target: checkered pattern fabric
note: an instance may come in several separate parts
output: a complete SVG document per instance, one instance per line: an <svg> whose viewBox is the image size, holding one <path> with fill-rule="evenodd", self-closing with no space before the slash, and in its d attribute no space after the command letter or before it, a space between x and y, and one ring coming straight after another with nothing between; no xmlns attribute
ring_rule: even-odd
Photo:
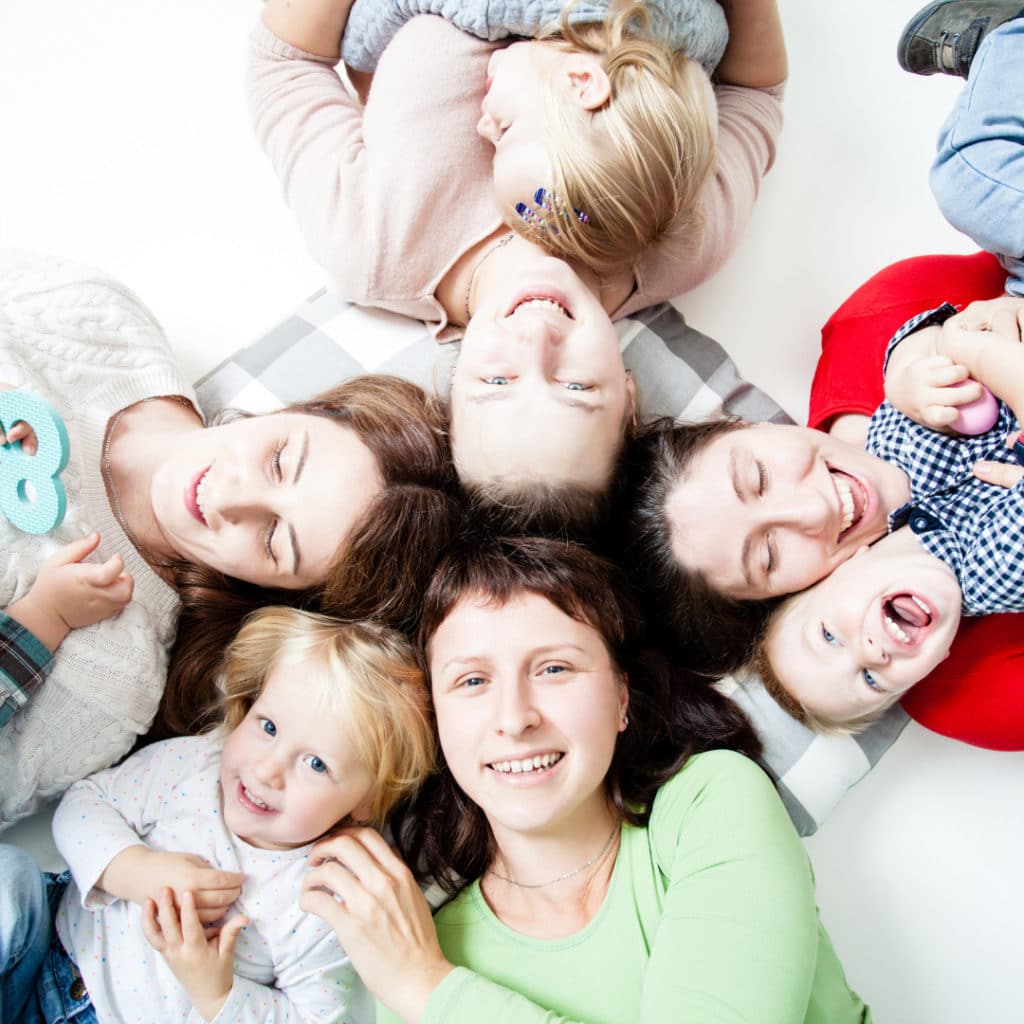
<svg viewBox="0 0 1024 1024"><path fill-rule="evenodd" d="M348 377L367 372L394 373L429 389L446 390L458 343L439 346L420 323L378 310L368 310L342 302L325 290L316 293L262 337L221 364L197 384L199 399L208 415L230 405L261 413L309 396ZM725 413L756 421L789 422L787 414L770 398L742 378L721 345L690 327L673 306L663 303L617 323L624 363L632 371L645 417L669 415L681 420L696 421ZM723 679L721 686L748 712L765 746L763 764L776 783L800 834L812 834L850 786L864 776L899 734L909 718L897 704L867 730L854 737L818 737L788 716L768 695L756 676Z"/></svg>
<svg viewBox="0 0 1024 1024"><path fill-rule="evenodd" d="M44 680L52 662L52 654L34 635L9 616L0 611L0 729L27 703L33 693Z"/></svg>
<svg viewBox="0 0 1024 1024"><path fill-rule="evenodd" d="M973 464L981 459L1016 464L1014 453L1005 447L1005 436L1018 429L1013 413L1000 401L998 419L991 430L978 436L947 436L914 422L885 401L872 417L866 447L874 454L901 467L910 479L911 500L888 517L890 531L908 524L926 550L949 565L959 579L964 598L963 614L974 615L1024 611L1024 533L1020 529L1024 514L1024 481L1009 489L987 484L972 475ZM911 319L900 329L890 342L886 358L907 335L927 324L940 322L954 308L946 306Z"/></svg>

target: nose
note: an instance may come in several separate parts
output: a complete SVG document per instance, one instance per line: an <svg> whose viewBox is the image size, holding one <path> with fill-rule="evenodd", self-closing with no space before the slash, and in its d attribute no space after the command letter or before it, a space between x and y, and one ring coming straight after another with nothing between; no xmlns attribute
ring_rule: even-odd
<svg viewBox="0 0 1024 1024"><path fill-rule="evenodd" d="M509 680L501 689L497 728L500 733L506 736L521 736L537 726L541 717L532 698L532 691L528 679Z"/></svg>
<svg viewBox="0 0 1024 1024"><path fill-rule="evenodd" d="M861 660L866 667L884 667L890 663L892 656L880 638L875 636L868 632L864 634L861 655Z"/></svg>
<svg viewBox="0 0 1024 1024"><path fill-rule="evenodd" d="M235 525L249 518L267 515L266 491L260 486L260 481L242 464L230 467L225 467L215 499L215 510L219 517L228 523Z"/></svg>
<svg viewBox="0 0 1024 1024"><path fill-rule="evenodd" d="M510 327L515 338L524 345L540 349L544 349L560 344L563 339L563 332L561 327L553 321L549 321L544 313L529 312L521 314L510 321Z"/></svg>
<svg viewBox="0 0 1024 1024"><path fill-rule="evenodd" d="M775 500L765 503L764 514L770 526L791 528L806 536L816 536L829 531L833 520L832 510L825 496L814 488L800 487L778 494Z"/></svg>
<svg viewBox="0 0 1024 1024"><path fill-rule="evenodd" d="M280 789L284 787L285 771L285 765L284 758L275 754L266 754L257 761L254 767L254 773L258 781L263 785L272 789Z"/></svg>
<svg viewBox="0 0 1024 1024"><path fill-rule="evenodd" d="M477 124L476 129L477 134L494 145L498 141L499 133L498 126L495 120L490 114L484 111Z"/></svg>

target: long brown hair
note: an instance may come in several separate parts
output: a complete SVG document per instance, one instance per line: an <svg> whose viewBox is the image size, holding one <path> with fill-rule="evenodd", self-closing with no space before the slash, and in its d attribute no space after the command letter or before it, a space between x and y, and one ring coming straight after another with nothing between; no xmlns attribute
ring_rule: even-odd
<svg viewBox="0 0 1024 1024"><path fill-rule="evenodd" d="M720 676L737 669L749 659L756 638L778 600L742 601L720 592L705 574L679 560L673 546L672 529L666 509L671 494L703 450L720 437L749 425L743 420L727 418L682 425L664 417L642 428L628 444L622 493L627 532L626 558L638 592L642 594L652 622L658 625L659 639L687 664L710 675Z"/></svg>
<svg viewBox="0 0 1024 1024"><path fill-rule="evenodd" d="M601 635L616 669L628 675L630 725L619 737L604 784L609 802L623 819L639 826L647 823L654 794L694 753L716 748L734 749L755 757L761 748L749 722L737 706L707 684L674 666L660 651L646 644L642 623L624 579L613 565L579 545L537 538L465 540L445 555L427 588L419 633L421 654L426 660L431 638L459 601L471 594L499 607L522 592L540 595L569 616L592 627ZM486 872L494 856L494 840L483 811L458 787L441 751L439 769L416 798L395 816L395 833L407 862L421 867L450 893Z"/></svg>
<svg viewBox="0 0 1024 1024"><path fill-rule="evenodd" d="M322 611L348 620L373 619L409 633L416 629L421 596L439 553L454 533L458 507L452 495L454 478L444 423L421 388L397 377L368 374L345 382L310 400L288 406L283 412L323 416L352 429L375 456L384 487L359 523L341 543L323 585L312 590L296 591L263 588L231 578L202 565L175 566L175 583L182 605L155 737L193 732L217 698L216 677L226 648L249 613L265 605L284 605Z"/></svg>

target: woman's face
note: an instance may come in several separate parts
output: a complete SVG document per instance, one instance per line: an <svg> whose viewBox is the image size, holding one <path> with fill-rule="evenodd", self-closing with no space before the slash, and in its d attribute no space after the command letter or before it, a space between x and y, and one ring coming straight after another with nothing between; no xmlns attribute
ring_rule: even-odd
<svg viewBox="0 0 1024 1024"><path fill-rule="evenodd" d="M950 567L923 548L909 528L903 528L858 553L817 584L787 601L773 622L767 638L767 655L790 694L810 710L833 721L852 720L895 700L934 669L947 656L959 626L962 600L958 581Z"/></svg>
<svg viewBox="0 0 1024 1024"><path fill-rule="evenodd" d="M543 597L524 592L498 607L468 595L457 604L434 634L429 649L431 684L441 747L458 786L483 810L499 843L503 831L541 833L585 823L606 808L603 782L611 761L618 733L623 730L628 700L625 678L613 664L601 636L589 626L567 616Z"/></svg>
<svg viewBox="0 0 1024 1024"><path fill-rule="evenodd" d="M319 416L283 413L248 418L190 433L180 448L170 451L153 476L150 501L159 529L177 556L260 586L302 590L322 583L341 543L384 486L374 455L351 429Z"/></svg>
<svg viewBox="0 0 1024 1024"><path fill-rule="evenodd" d="M607 313L586 283L563 261L539 254L515 280L502 280L481 297L463 338L452 381L452 444L459 477L476 482L497 480L571 483L594 489L604 489L634 407L634 386L623 365L617 333Z"/></svg>
<svg viewBox="0 0 1024 1024"><path fill-rule="evenodd" d="M888 514L910 499L906 476L896 467L864 451L807 428L767 424L750 425L718 437L699 453L670 493L666 506L673 550L680 563L705 575L714 588L743 601L797 592L824 577L861 547L885 535Z"/></svg>

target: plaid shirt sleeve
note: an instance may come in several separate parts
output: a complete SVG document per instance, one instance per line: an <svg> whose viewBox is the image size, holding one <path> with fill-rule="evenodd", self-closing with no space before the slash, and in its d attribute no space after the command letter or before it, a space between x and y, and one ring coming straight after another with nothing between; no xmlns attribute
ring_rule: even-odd
<svg viewBox="0 0 1024 1024"><path fill-rule="evenodd" d="M43 682L51 667L53 655L37 637L14 619L0 611L0 729L7 725L10 719L26 705L34 692Z"/></svg>

